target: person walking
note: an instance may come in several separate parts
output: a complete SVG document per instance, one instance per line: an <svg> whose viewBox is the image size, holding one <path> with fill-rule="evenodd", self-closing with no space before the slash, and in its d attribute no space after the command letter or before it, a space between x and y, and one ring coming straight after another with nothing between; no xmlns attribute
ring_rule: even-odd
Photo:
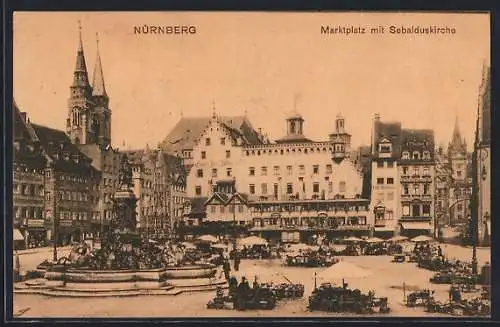
<svg viewBox="0 0 500 327"><path fill-rule="evenodd" d="M224 273L225 278L228 282L230 278L230 265L228 260L224 258L222 266Z"/></svg>
<svg viewBox="0 0 500 327"><path fill-rule="evenodd" d="M239 252L236 250L234 253L234 267L235 271L239 271L239 267L241 260L241 258Z"/></svg>

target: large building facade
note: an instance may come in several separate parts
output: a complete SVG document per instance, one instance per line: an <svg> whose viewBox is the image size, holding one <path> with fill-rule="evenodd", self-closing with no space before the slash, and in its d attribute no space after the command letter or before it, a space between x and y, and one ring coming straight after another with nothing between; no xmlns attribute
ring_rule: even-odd
<svg viewBox="0 0 500 327"><path fill-rule="evenodd" d="M14 226L22 231L27 246L39 246L49 240L54 240L54 234L59 245L81 240L91 232L92 221L96 214L94 207L98 200L98 186L100 174L91 164L92 160L79 150L62 131L31 123L26 117L26 113L20 111L15 102L13 106L14 120L14 183L13 187L14 199L13 207L14 215Z"/></svg>
<svg viewBox="0 0 500 327"><path fill-rule="evenodd" d="M375 231L376 234L399 234L410 236L435 233L434 215L435 189L435 149L433 132L429 130L417 130L403 129L399 122L382 122L380 116L376 113L373 124L371 180L372 184L371 207L373 211Z"/></svg>
<svg viewBox="0 0 500 327"><path fill-rule="evenodd" d="M271 236L285 240L290 239L289 232L298 233L303 237L312 227L318 233L326 233L334 230L349 233L369 233L373 224L370 220L367 199L362 199L363 177L359 161L360 155L351 149L351 135L346 132L345 121L341 114L335 118L333 131L325 141L312 141L305 136L304 119L300 114L294 113L286 119L286 135L272 143L260 130L256 131L246 117L219 117L215 114L206 118L183 118L159 146L174 152L183 158L187 171L187 196L194 199L204 198L207 221L231 221L251 227L255 231L267 233Z"/></svg>

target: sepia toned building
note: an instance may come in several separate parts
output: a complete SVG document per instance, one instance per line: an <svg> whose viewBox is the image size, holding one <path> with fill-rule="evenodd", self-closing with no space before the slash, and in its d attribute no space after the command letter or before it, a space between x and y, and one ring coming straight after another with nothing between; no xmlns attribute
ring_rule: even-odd
<svg viewBox="0 0 500 327"><path fill-rule="evenodd" d="M94 210L97 214L92 217L92 234L96 236L108 228L112 215L112 197L118 187L118 179L120 152L111 146L111 110L109 106L109 97L106 90L102 64L98 45L92 83L90 84L82 40L81 30L79 35L75 69L73 73L73 82L70 87L70 96L68 100L68 114L66 122L66 132L72 143L76 145L85 155L92 159L92 166L101 173L99 188L99 199L96 203Z"/></svg>
<svg viewBox="0 0 500 327"><path fill-rule="evenodd" d="M91 218L96 215L95 205L98 201L98 186L100 174L91 164L91 160L74 145L63 131L31 123L26 118L26 113L22 113L14 103L14 147L15 151L14 162L14 207L15 217L24 218L23 224L27 245L32 241L40 243L41 239L51 240L56 234L57 244L62 245L81 240L91 232Z"/></svg>
<svg viewBox="0 0 500 327"><path fill-rule="evenodd" d="M375 234L401 234L407 236L413 236L435 232L434 220L435 156L434 133L430 130L419 130L403 129L400 122L382 122L377 113L374 118L373 133L371 179L372 184L371 205L373 212Z"/></svg>
<svg viewBox="0 0 500 327"><path fill-rule="evenodd" d="M122 155L126 155L129 162L132 168L133 187L134 193L138 199L137 204L137 228L145 232L150 235L165 235L173 231L174 225L180 221L184 214L184 204L186 201L186 183L184 167L180 158L166 153L160 150L151 150L147 147L143 150L134 150L122 151Z"/></svg>
<svg viewBox="0 0 500 327"><path fill-rule="evenodd" d="M436 160L435 171L435 217L437 226L440 227L450 226L452 223L452 216L450 213L450 187L452 184L452 174L448 159L446 152L441 145L436 151L435 156Z"/></svg>
<svg viewBox="0 0 500 327"><path fill-rule="evenodd" d="M490 67L483 66L483 76L482 83L480 87L479 102L479 119L478 134L479 138L477 146L477 161L478 159L477 171L472 172L478 175L478 190L479 194L478 219L478 236L480 244L485 245L489 245L491 241L491 236L492 232L491 225L491 72Z"/></svg>
<svg viewBox="0 0 500 327"><path fill-rule="evenodd" d="M188 171L187 193L190 198L205 198L206 221L232 221L238 224L251 226L257 231L261 231L269 237L285 240L290 238L283 233L295 228L294 235L306 235L298 232L302 229L325 233L336 228L347 232L368 234L373 224L369 220L367 200L361 198L363 187L363 174L359 151L351 149L351 135L346 131L344 118L339 114L334 121L334 129L326 141L313 141L305 136L304 118L296 112L286 118L286 135L272 143L261 131L255 131L246 117L219 117L215 114L210 118L182 118L160 146L181 156ZM196 223L187 217L188 224Z"/></svg>

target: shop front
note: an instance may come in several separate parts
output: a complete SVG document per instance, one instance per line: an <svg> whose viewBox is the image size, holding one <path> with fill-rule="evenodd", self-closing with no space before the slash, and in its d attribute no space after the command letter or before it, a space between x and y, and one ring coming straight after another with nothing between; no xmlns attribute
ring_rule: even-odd
<svg viewBox="0 0 500 327"><path fill-rule="evenodd" d="M27 247L30 248L43 247L48 245L47 234L47 230L45 226L45 221L42 219L28 219L26 228L25 233L27 243Z"/></svg>
<svg viewBox="0 0 500 327"><path fill-rule="evenodd" d="M406 221L400 223L401 229L401 235L406 237L411 238L421 235L425 235L432 236L432 226L430 222L414 221Z"/></svg>

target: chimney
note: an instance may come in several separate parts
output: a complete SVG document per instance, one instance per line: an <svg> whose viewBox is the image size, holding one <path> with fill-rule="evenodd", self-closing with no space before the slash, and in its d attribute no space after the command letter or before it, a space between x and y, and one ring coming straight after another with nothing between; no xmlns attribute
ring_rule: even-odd
<svg viewBox="0 0 500 327"><path fill-rule="evenodd" d="M373 120L372 135L372 148L371 153L372 151L372 156L374 156L376 152L376 145L379 127L380 119L380 114L375 112Z"/></svg>
<svg viewBox="0 0 500 327"><path fill-rule="evenodd" d="M27 121L27 113L25 112L20 112L21 118L25 124Z"/></svg>

